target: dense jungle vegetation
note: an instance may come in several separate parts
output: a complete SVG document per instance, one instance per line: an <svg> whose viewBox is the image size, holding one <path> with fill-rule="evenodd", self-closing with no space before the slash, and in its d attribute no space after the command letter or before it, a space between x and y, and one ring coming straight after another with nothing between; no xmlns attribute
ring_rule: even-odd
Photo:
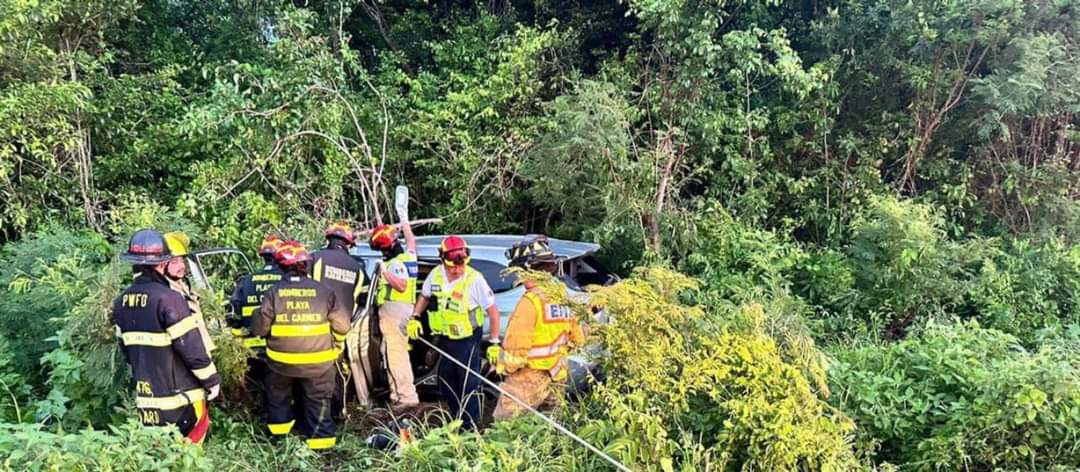
<svg viewBox="0 0 1080 472"><path fill-rule="evenodd" d="M356 425L343 426L335 452L317 456L296 440L271 444L253 414L233 399L244 352L223 335L217 365L228 378L209 443L202 450L138 426L107 308L131 274L117 256L132 230L146 226L188 231L198 247L233 246L252 251L266 231L278 230L317 245L325 222L344 218L363 228L390 217L389 191L400 182L412 188L413 215L445 220L424 233L543 233L603 244L602 259L625 280L592 293L616 322L594 329L608 379L589 395L555 413L560 421L634 470L1076 470L1080 465L1080 103L1080 0L694 0L419 2L391 0L0 0L0 469L21 470L605 470L607 464L533 418L498 423L479 435L459 432L453 424L422 429L417 442L394 455L367 449ZM220 317L223 292L203 296L210 317Z"/></svg>

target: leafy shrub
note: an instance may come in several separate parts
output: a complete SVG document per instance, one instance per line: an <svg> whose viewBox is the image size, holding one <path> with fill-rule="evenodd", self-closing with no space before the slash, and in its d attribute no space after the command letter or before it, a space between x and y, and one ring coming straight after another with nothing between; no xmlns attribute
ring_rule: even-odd
<svg viewBox="0 0 1080 472"><path fill-rule="evenodd" d="M707 468L781 470L850 470L858 467L848 440L854 429L852 421L820 400L801 367L786 361L777 342L765 332L766 316L760 305L748 305L728 313L718 308L710 312L682 304L679 298L698 288L693 280L663 269L644 269L616 285L593 291L593 302L608 308L614 323L600 329L598 336L607 353L603 366L609 378L596 388L592 401L598 410L582 429L587 436L603 444L627 465L634 469L697 470Z"/></svg>
<svg viewBox="0 0 1080 472"><path fill-rule="evenodd" d="M1018 337L1028 346L1036 345L1040 339L1055 336L1069 326L1080 323L1080 246L1068 250L1057 240L1041 243L1029 240L1013 240L1007 242L1004 248L996 248L983 260L968 292L968 299L975 316L983 326L1000 330Z"/></svg>
<svg viewBox="0 0 1080 472"><path fill-rule="evenodd" d="M959 258L966 255L964 250L947 241L942 231L943 219L932 207L892 197L874 197L867 215L855 220L852 240L846 251L853 271L857 299L855 304L848 307L861 315L863 320L886 330L885 335L894 338L904 336L911 324L935 317L941 317L953 311L954 307L962 301L964 287L957 273Z"/></svg>
<svg viewBox="0 0 1080 472"><path fill-rule="evenodd" d="M108 431L87 429L74 433L54 433L43 430L40 425L24 424L0 424L0 458L0 468L7 470L32 471L137 471L184 470L209 471L213 469L200 448L185 442L174 428L144 428L136 421L130 420L125 423L110 427Z"/></svg>
<svg viewBox="0 0 1080 472"><path fill-rule="evenodd" d="M12 359L15 370L23 374L31 384L40 387L45 379L38 362L40 357L56 345L51 339L57 328L55 321L87 294L87 282L96 275L96 267L112 257L111 248L102 237L94 233L57 228L44 231L3 247L0 253L0 286L0 336L8 340L12 351L20 354Z"/></svg>
<svg viewBox="0 0 1080 472"><path fill-rule="evenodd" d="M10 347L9 341L5 337L0 337L0 422L22 422L25 415L30 412L24 410L29 406L28 404L31 397L31 387L25 377L16 367L15 359L18 357Z"/></svg>
<svg viewBox="0 0 1080 472"><path fill-rule="evenodd" d="M693 238L686 238L685 243L692 244L685 254L682 267L687 273L704 281L707 288L725 298L742 301L757 297L759 288L786 288L789 284L790 273L798 262L807 256L798 246L779 237L771 232L752 227L736 219L721 206L713 204L692 216Z"/></svg>
<svg viewBox="0 0 1080 472"><path fill-rule="evenodd" d="M863 447L877 448L876 459L907 465L918 470L1046 469L1053 465L1080 467L1080 392L1080 353L1074 347L1048 347L1033 353L1023 350L1014 336L972 324L929 327L923 335L884 346L865 346L836 352L837 361L829 373L837 404L859 424L859 438Z"/></svg>

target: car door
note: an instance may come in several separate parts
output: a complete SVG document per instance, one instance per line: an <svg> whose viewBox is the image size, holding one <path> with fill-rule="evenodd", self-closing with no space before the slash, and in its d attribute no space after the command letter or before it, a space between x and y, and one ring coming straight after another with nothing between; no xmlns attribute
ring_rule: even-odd
<svg viewBox="0 0 1080 472"><path fill-rule="evenodd" d="M211 290L222 289L228 291L232 287L226 287L225 284L234 283L242 276L253 272L253 267L250 261L242 251L234 248L215 248L195 251L186 256L189 272L189 276L195 289L196 288Z"/></svg>
<svg viewBox="0 0 1080 472"><path fill-rule="evenodd" d="M373 276L368 279L368 289L366 298L355 306L350 330L346 337L346 351L349 359L350 373L359 403L363 406L370 407L374 395L386 384L385 371L382 367L381 336L378 332L377 318L374 313L378 278ZM378 274L381 269L382 261L375 261L371 274Z"/></svg>

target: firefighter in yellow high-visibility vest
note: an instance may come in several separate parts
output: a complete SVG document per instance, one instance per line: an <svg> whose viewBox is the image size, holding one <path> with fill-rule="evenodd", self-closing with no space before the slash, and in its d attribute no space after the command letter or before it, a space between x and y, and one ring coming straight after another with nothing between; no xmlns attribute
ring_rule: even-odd
<svg viewBox="0 0 1080 472"><path fill-rule="evenodd" d="M416 241L408 221L404 218L400 225L404 238L404 247L398 239L398 226L380 224L372 231L369 243L371 248L383 254L384 262L380 273L375 275L378 279L377 297L379 326L383 339L383 346L390 380L392 408L398 411L406 410L419 404L409 353L409 340L407 336L407 328L416 301L418 268L416 252Z"/></svg>
<svg viewBox="0 0 1080 472"><path fill-rule="evenodd" d="M562 383L568 375L567 355L571 348L584 344L585 334L569 306L555 303L533 281L525 280L526 292L513 311L501 347L497 345L491 346L487 351L488 360L497 372L508 374L500 387L536 409L552 395L552 383ZM539 236L524 239L507 251L507 257L514 265L557 274L558 261L548 244L546 237ZM494 415L496 419L510 418L524 410L519 404L504 396L499 399Z"/></svg>

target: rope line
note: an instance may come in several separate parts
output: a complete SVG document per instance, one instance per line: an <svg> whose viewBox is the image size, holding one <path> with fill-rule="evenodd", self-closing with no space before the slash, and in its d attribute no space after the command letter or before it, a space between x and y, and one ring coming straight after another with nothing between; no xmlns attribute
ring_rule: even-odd
<svg viewBox="0 0 1080 472"><path fill-rule="evenodd" d="M554 420L533 408L525 402L501 388L496 384L439 348L427 340L422 338L418 338L419 341L425 344L443 357L443 358L452 362L467 372L477 376L480 380L500 393L526 409L531 413L539 417L561 433L569 437L605 460L617 469L624 472L633 472L629 468L572 432Z"/></svg>

